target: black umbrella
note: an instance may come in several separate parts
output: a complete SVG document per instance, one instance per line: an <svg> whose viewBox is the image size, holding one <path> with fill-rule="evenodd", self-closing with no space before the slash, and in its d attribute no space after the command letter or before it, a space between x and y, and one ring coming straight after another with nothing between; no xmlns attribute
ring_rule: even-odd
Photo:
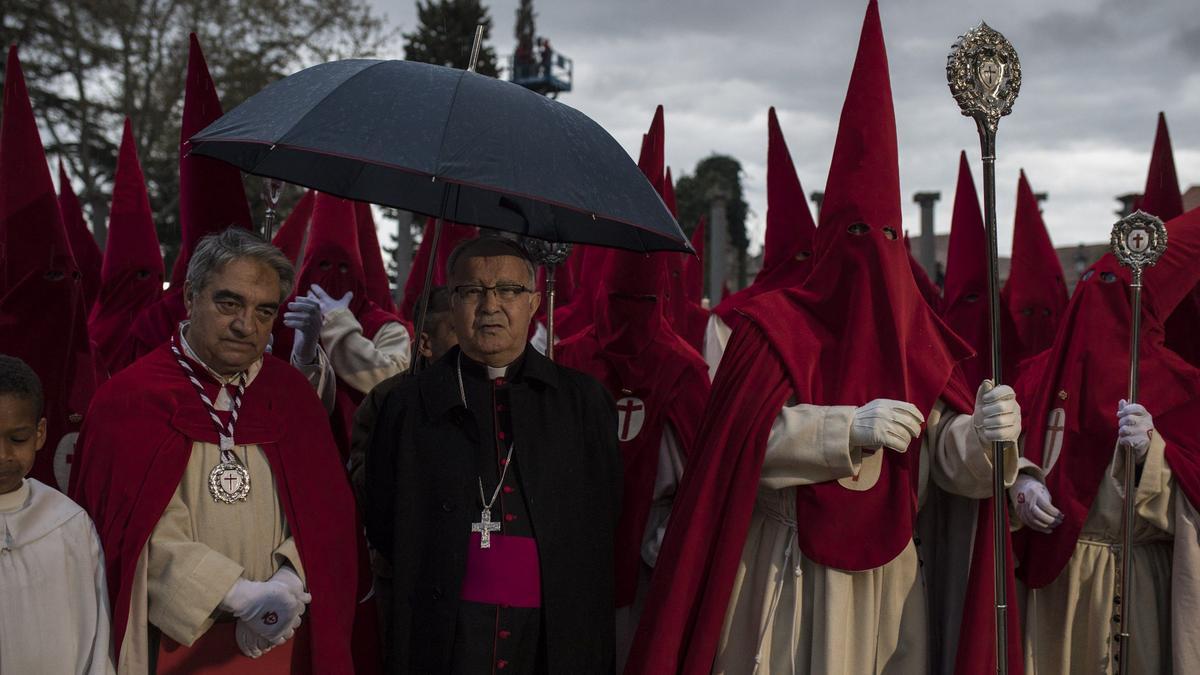
<svg viewBox="0 0 1200 675"><path fill-rule="evenodd" d="M508 231L549 241L593 244L639 251L691 251L688 239L629 155L603 128L579 111L514 84L460 70L410 61L342 60L311 67L273 83L191 138L191 152L224 160L249 173L277 178L351 199L391 206L463 223Z"/></svg>

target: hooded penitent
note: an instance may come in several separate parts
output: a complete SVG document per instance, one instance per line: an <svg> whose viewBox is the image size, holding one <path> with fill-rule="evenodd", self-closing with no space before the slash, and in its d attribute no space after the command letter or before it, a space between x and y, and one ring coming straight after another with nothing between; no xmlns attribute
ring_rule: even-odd
<svg viewBox="0 0 1200 675"><path fill-rule="evenodd" d="M89 316L89 331L98 351L98 360L109 375L115 373L131 363L136 357L129 333L130 325L143 309L157 300L162 294L164 267L131 124L127 117L119 154L109 218L108 237L103 261L100 295Z"/></svg>
<svg viewBox="0 0 1200 675"><path fill-rule="evenodd" d="M677 333L699 353L703 351L705 332L710 312L699 305L699 300L691 298L687 286L689 261L697 261L694 255L682 253L669 253L666 260L667 306L665 310L668 318ZM662 197L672 215L678 218L677 204L670 169L667 168L664 175Z"/></svg>
<svg viewBox="0 0 1200 675"><path fill-rule="evenodd" d="M369 299L382 309L392 314L398 314L391 292L390 284L378 239L370 204L362 202L355 202L355 210L359 247L364 270L367 295Z"/></svg>
<svg viewBox="0 0 1200 675"><path fill-rule="evenodd" d="M435 260L431 283L433 287L446 285L447 281L446 265L450 254L459 243L478 236L478 228L459 224L447 221L443 221L440 239L437 245L436 257L432 255L432 250L435 222L435 218L429 218L426 222L422 239L413 260L404 288L404 293L400 309L400 316L407 320L415 322L417 318L414 311L420 300L424 287L426 272L432 256Z"/></svg>
<svg viewBox="0 0 1200 675"><path fill-rule="evenodd" d="M815 242L813 270L803 285L761 295L743 309L747 323L734 332L722 362L674 510L689 517L671 521L630 658L630 673L710 672L753 509L768 438L774 421L787 401L819 405L861 405L877 397L909 401L927 415L939 398L956 410L970 409L970 395L955 374L955 365L971 352L936 316L917 290L903 245L896 136L886 55L876 2L870 2L841 118ZM917 505L920 439L905 453L887 453L876 485L864 491L851 490L834 481L796 488L799 548L815 563L844 570L867 570L890 563L911 541Z"/></svg>
<svg viewBox="0 0 1200 675"><path fill-rule="evenodd" d="M290 261L297 267L302 261L309 232L316 192L312 190L307 190L294 206L272 239L272 244L279 248Z"/></svg>
<svg viewBox="0 0 1200 675"><path fill-rule="evenodd" d="M770 108L768 115L767 198L766 231L763 254L764 262L762 268L751 285L721 300L713 310L731 330L740 322L739 309L757 295L781 288L799 287L812 268L812 250L816 227L774 109Z"/></svg>
<svg viewBox="0 0 1200 675"><path fill-rule="evenodd" d="M962 367L969 385L976 386L984 379L990 377L990 339L987 294L987 244L983 220L975 187L965 151L960 156L957 186L954 202L941 312L943 320L972 347L977 355L963 362Z"/></svg>
<svg viewBox="0 0 1200 675"><path fill-rule="evenodd" d="M94 237L88 227L78 198L73 189L61 161L59 167L59 205L73 255L80 270L85 302L85 308L90 310L99 292L102 259L102 255Z"/></svg>
<svg viewBox="0 0 1200 675"><path fill-rule="evenodd" d="M1118 434L1116 412L1119 400L1127 397L1131 320L1130 273L1109 253L1082 275L1050 347L1026 364L1016 387L1024 418L1024 456L1045 470L1047 487L1065 520L1049 534L1025 531L1018 546L1020 576L1033 588L1042 588L1056 579L1070 558L1113 454ZM1200 394L1200 372L1164 346L1163 321L1200 282L1200 267L1194 264L1200 253L1200 212L1194 211L1166 223L1169 245L1158 263L1144 272L1143 306L1138 399L1152 414L1169 410Z"/></svg>
<svg viewBox="0 0 1200 675"><path fill-rule="evenodd" d="M199 242L205 236L236 226L249 228L252 224L240 172L233 166L215 159L190 154L190 138L222 115L220 102L197 38L191 33L189 40L189 55L180 138L179 171L179 215L182 243L171 274L171 288L155 303L146 308L138 318L133 328L138 355L146 353L168 340L186 315L183 299L183 286L191 256Z"/></svg>
<svg viewBox="0 0 1200 675"><path fill-rule="evenodd" d="M691 238L691 243L696 255L686 257L683 279L685 297L695 304L699 305L703 299L704 291L704 258L706 229L706 220L702 215L696 225Z"/></svg>
<svg viewBox="0 0 1200 675"><path fill-rule="evenodd" d="M668 423L684 454L693 447L708 391L707 369L700 355L679 336L664 318L663 307L667 257L673 253L644 254L618 250L609 251L604 297L597 299L595 323L584 331L558 344L556 361L598 378L617 402L618 436L621 443L623 480L621 516L615 540L616 606L623 607L633 603L641 564L641 546L654 491L664 430Z"/></svg>
<svg viewBox="0 0 1200 675"><path fill-rule="evenodd" d="M1003 344L1005 363L1017 364L1049 347L1067 304L1068 296L1060 261L1051 242L1041 215L1037 200L1023 170L1019 177L1010 271L1001 293L1001 301L1015 328L1015 334Z"/></svg>
<svg viewBox="0 0 1200 675"><path fill-rule="evenodd" d="M23 359L37 374L44 390L47 433L44 449L37 453L30 476L65 490L70 471L75 438L96 386L96 369L86 328L86 311L80 272L73 257L18 58L15 45L8 52L0 127L0 352Z"/></svg>

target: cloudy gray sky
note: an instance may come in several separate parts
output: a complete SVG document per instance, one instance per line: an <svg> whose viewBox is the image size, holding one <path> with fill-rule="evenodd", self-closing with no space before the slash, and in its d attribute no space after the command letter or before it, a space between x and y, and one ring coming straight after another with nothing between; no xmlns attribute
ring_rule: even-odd
<svg viewBox="0 0 1200 675"><path fill-rule="evenodd" d="M961 116L946 87L945 56L956 37L982 19L1012 40L1021 58L1023 85L1012 115L1002 120L998 143L998 220L1002 255L1009 249L1018 169L1024 168L1035 190L1050 192L1043 209L1051 237L1058 246L1105 240L1114 218L1115 195L1143 188L1158 110L1167 112L1182 187L1200 183L1200 7L1192 0L880 0L896 107L906 230L919 232L919 207L910 201L913 191L940 190L936 230L948 231L958 151L965 148L980 182L978 142L973 122ZM764 212L767 107L776 107L805 191L823 190L839 115L866 4L865 0L535 0L538 32L575 62L575 90L560 99L593 117L635 156L656 104L666 107L666 160L678 176L711 152L727 153L741 160L751 215L752 250L761 244ZM492 0L493 43L499 54L512 53L516 0ZM411 31L416 21L414 0L371 0L392 26ZM391 56L402 57L401 44Z"/></svg>

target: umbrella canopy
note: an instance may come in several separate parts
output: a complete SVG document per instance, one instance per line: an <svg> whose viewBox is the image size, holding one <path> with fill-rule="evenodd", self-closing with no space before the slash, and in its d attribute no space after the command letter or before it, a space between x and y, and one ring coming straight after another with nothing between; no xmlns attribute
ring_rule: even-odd
<svg viewBox="0 0 1200 675"><path fill-rule="evenodd" d="M686 236L629 155L603 128L579 111L514 84L456 69L410 61L342 60L311 67L269 85L192 138L192 152L224 160L252 174L274 177L351 199L392 206L462 223L498 229L552 241L583 243L642 251L668 250L691 251Z"/></svg>

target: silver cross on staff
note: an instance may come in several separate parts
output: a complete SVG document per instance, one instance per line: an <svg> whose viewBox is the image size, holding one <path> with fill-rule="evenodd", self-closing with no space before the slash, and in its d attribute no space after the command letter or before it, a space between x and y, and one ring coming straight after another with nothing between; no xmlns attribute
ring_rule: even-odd
<svg viewBox="0 0 1200 675"><path fill-rule="evenodd" d="M1142 275L1144 268L1154 265L1166 250L1167 232L1163 223L1159 218L1138 210L1114 224L1110 242L1112 253L1119 262L1130 269L1132 274L1131 293L1132 316L1130 342L1130 361L1128 401L1131 405L1137 399L1140 339ZM1130 557L1134 512L1134 457L1132 447L1122 443L1124 465L1123 486L1125 498L1121 524L1120 565L1114 597L1114 622L1118 624L1117 657L1118 666L1117 673L1127 675L1131 648L1127 608L1130 601Z"/></svg>
<svg viewBox="0 0 1200 675"><path fill-rule="evenodd" d="M471 531L481 533L480 546L481 549L487 549L491 547L491 533L501 531L501 524L491 521L490 508L483 508L481 511L481 521L471 525Z"/></svg>

